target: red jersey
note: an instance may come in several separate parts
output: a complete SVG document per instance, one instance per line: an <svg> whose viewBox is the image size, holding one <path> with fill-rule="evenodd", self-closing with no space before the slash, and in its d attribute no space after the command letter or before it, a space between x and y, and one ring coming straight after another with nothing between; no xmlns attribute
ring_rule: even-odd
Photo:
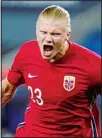
<svg viewBox="0 0 102 138"><path fill-rule="evenodd" d="M22 46L17 54L13 63L11 69L8 74L8 81L12 84L17 86L25 82L27 86L30 93L30 103L25 113L25 122L20 124L17 130L16 136L28 136L26 137L35 136L54 136L58 137L67 136L74 136L91 137L95 135L93 130L94 128L92 119L93 117L91 110L96 97L99 92L100 94L101 82L101 57L95 53L73 42L69 41L69 48L64 57L53 63L51 63L43 59L42 58L37 41L29 41ZM96 128L96 135L99 136L98 131L99 128ZM20 128L23 128L20 132Z"/></svg>

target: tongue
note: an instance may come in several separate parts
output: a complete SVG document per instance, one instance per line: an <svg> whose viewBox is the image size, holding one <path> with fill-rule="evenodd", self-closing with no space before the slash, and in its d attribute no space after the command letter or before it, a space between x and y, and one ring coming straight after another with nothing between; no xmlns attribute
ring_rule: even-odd
<svg viewBox="0 0 102 138"><path fill-rule="evenodd" d="M44 52L45 56L50 56L52 52L52 50L50 51L45 50L47 51Z"/></svg>
<svg viewBox="0 0 102 138"><path fill-rule="evenodd" d="M50 56L52 52L53 47L48 45L45 45L44 48L44 55L46 56Z"/></svg>
<svg viewBox="0 0 102 138"><path fill-rule="evenodd" d="M45 51L51 51L52 50L52 46L45 45L44 48Z"/></svg>

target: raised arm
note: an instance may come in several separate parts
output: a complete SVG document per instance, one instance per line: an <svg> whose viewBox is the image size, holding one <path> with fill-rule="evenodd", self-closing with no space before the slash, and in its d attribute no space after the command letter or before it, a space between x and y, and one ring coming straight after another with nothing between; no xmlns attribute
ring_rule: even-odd
<svg viewBox="0 0 102 138"><path fill-rule="evenodd" d="M2 83L2 90L1 88L2 92L1 97L1 103L3 107L13 96L15 92L16 86L13 85L9 83L9 81L7 79L7 78L3 80Z"/></svg>

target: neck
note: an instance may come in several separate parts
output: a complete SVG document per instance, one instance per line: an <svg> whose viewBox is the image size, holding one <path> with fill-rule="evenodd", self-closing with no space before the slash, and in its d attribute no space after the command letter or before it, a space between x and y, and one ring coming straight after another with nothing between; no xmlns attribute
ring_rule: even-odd
<svg viewBox="0 0 102 138"><path fill-rule="evenodd" d="M67 50L68 50L69 46L68 42L66 41L64 45L63 45L59 51L56 56L51 59L50 58L50 62L54 62L61 58L65 55Z"/></svg>

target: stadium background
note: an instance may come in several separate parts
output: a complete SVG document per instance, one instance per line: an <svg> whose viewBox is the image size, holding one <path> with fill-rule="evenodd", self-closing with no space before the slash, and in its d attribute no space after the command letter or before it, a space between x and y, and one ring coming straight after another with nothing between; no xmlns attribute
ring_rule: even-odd
<svg viewBox="0 0 102 138"><path fill-rule="evenodd" d="M100 55L101 55L101 2L99 1L62 1L37 1L5 1L2 0L2 16L1 20L2 26L1 25L2 31L2 79L3 77L4 79L7 74L9 68L12 63L13 59L22 43L29 40L36 39L36 30L35 32L36 22L37 18L41 10L42 10L47 6L54 4L60 5L61 6L68 10L71 16L72 31L72 35L71 40L76 42L94 51ZM24 85L23 85L18 88L14 97L2 110L1 122L2 128L2 136L8 137L9 136L13 136L14 133L19 122L22 122L24 117L24 111L29 101L27 89ZM97 103L99 110L101 109L101 98L102 97L98 96Z"/></svg>

